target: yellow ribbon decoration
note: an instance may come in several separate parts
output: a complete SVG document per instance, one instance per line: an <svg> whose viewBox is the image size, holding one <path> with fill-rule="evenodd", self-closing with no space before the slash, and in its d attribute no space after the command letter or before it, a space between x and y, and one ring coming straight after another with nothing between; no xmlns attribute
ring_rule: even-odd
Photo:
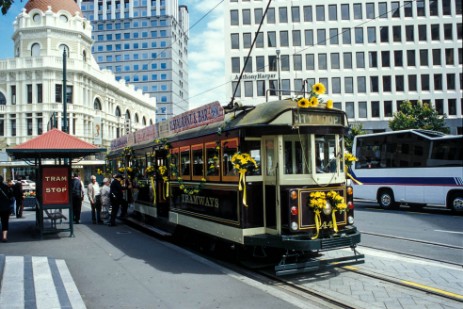
<svg viewBox="0 0 463 309"><path fill-rule="evenodd" d="M333 209L332 212L332 217L333 229L337 234L338 230L337 224L336 220L336 216L335 215L336 209Z"/></svg>
<svg viewBox="0 0 463 309"><path fill-rule="evenodd" d="M354 178L348 171L348 169L346 165L344 165L344 168L346 176L356 183L356 184L361 185L363 185L363 183Z"/></svg>
<svg viewBox="0 0 463 309"><path fill-rule="evenodd" d="M164 199L168 198L169 196L169 181L166 181L165 183L165 187L166 187L164 192L165 196L164 194Z"/></svg>
<svg viewBox="0 0 463 309"><path fill-rule="evenodd" d="M316 231L317 231L315 236L314 236L310 239L317 239L319 234L320 226L321 222L320 211L319 209L315 209L314 211L315 215L314 217L315 219Z"/></svg>
<svg viewBox="0 0 463 309"><path fill-rule="evenodd" d="M239 183L239 191L243 191L243 203L246 208L247 206L246 189L246 169L240 169L239 172L239 176L240 174L238 185Z"/></svg>
<svg viewBox="0 0 463 309"><path fill-rule="evenodd" d="M154 181L154 177L152 175L150 178L151 186L153 189L153 205L156 206L156 189Z"/></svg>

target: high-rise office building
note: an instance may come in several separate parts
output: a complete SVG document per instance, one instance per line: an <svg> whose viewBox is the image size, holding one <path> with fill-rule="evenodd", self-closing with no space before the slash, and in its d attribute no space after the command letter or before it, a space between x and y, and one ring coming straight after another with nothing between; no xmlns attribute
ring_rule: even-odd
<svg viewBox="0 0 463 309"><path fill-rule="evenodd" d="M428 102L442 115L447 115L447 124L453 133L462 134L462 95L463 85L462 70L463 66L462 43L462 3L457 0L440 1L434 0L336 0L304 0L296 1L274 0L269 7L235 96L245 104L256 104L265 100L266 95L275 99L279 93L276 89L283 89L282 98L301 95L301 90L318 82L325 84L328 96L333 99L335 107L346 111L351 123L361 123L364 129L373 132L388 130L388 122L399 109L404 100ZM226 77L233 81L227 93L231 98L268 2L264 0L229 0L225 11ZM294 94L290 89L300 91Z"/></svg>
<svg viewBox="0 0 463 309"><path fill-rule="evenodd" d="M117 79L122 79L151 96L156 98L157 105L156 114L156 122L188 110L188 40L189 16L187 7L178 4L178 0L76 0L85 17L90 20L93 27L92 36L94 43L92 50L94 56L101 68L110 70L115 74Z"/></svg>

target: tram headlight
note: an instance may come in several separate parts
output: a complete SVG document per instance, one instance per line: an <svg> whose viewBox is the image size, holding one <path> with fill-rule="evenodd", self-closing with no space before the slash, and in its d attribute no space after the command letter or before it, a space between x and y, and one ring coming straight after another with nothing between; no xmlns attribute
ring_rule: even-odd
<svg viewBox="0 0 463 309"><path fill-rule="evenodd" d="M323 213L326 215L330 215L332 211L332 206L330 202L328 201L326 201L326 203L324 207L323 208Z"/></svg>
<svg viewBox="0 0 463 309"><path fill-rule="evenodd" d="M354 217L352 216L348 216L348 222L351 226L352 225L354 224Z"/></svg>
<svg viewBox="0 0 463 309"><path fill-rule="evenodd" d="M295 231L298 229L298 225L297 222L292 222L291 225L291 229Z"/></svg>

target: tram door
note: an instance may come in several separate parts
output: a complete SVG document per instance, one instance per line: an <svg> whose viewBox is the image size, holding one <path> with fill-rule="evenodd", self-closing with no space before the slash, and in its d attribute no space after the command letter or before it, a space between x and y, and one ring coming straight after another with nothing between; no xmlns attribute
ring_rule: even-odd
<svg viewBox="0 0 463 309"><path fill-rule="evenodd" d="M279 162L278 143L278 136L269 136L263 138L263 160L262 165L264 193L264 224L268 233L274 234L278 234L281 227L280 218L280 197L278 185Z"/></svg>
<svg viewBox="0 0 463 309"><path fill-rule="evenodd" d="M168 217L169 213L169 205L168 190L167 185L163 178L164 176L168 176L166 170L163 176L159 171L159 167L163 166L166 167L168 163L166 157L168 152L163 150L155 152L156 159L156 163L157 167L155 189L156 187L155 193L156 193L154 197L155 199L157 210L157 217Z"/></svg>

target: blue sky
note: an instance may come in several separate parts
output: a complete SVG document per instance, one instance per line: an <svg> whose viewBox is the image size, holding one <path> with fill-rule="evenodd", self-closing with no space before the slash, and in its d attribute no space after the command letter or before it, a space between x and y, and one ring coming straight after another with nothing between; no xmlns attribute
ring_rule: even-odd
<svg viewBox="0 0 463 309"><path fill-rule="evenodd" d="M224 5L220 3L209 15L196 25L193 28L190 32L189 49L189 88L190 108L194 108L214 101L218 101L224 104L228 103L225 96L224 57L223 29L224 25L222 16L223 16ZM0 61L9 58L13 58L14 53L12 37L13 33L13 22L15 18L21 11L28 0L15 0L7 15L0 15ZM190 16L190 27L203 17L206 13L217 5L222 0L180 0L179 4L187 5Z"/></svg>

